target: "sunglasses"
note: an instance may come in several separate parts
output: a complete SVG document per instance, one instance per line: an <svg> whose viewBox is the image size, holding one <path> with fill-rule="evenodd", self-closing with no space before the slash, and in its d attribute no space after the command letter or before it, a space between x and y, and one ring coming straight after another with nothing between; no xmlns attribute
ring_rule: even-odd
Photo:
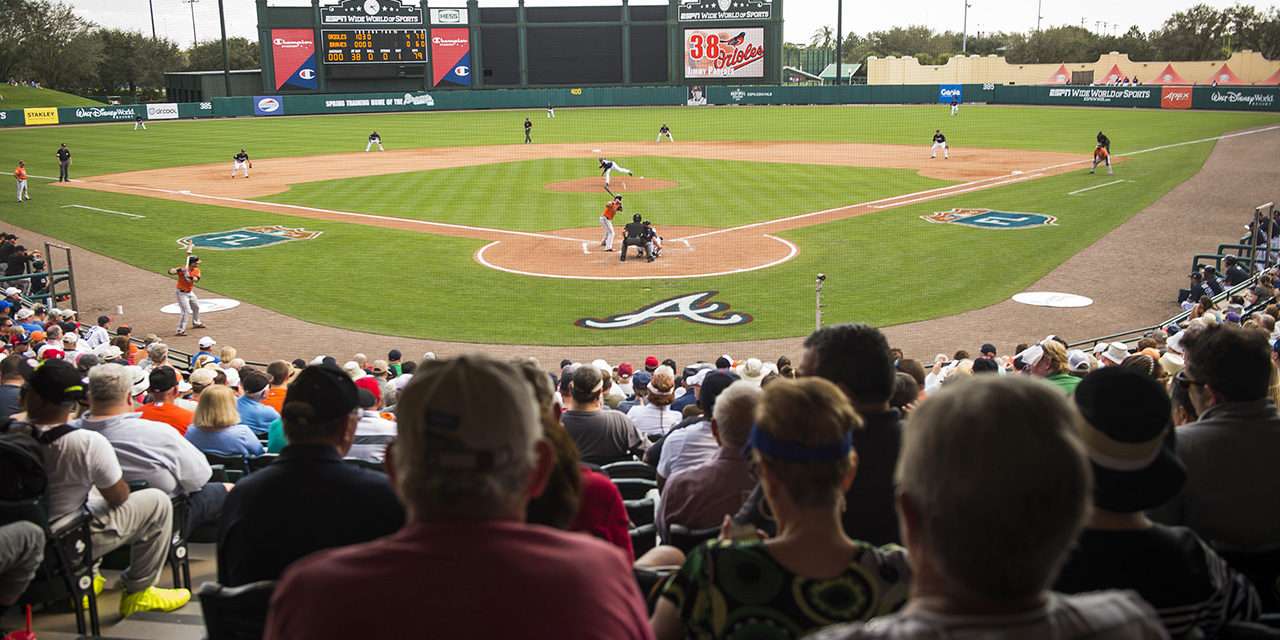
<svg viewBox="0 0 1280 640"><path fill-rule="evenodd" d="M1186 369L1178 372L1174 377L1174 381L1183 389L1188 389L1192 386L1204 386L1205 383L1193 379L1186 375Z"/></svg>

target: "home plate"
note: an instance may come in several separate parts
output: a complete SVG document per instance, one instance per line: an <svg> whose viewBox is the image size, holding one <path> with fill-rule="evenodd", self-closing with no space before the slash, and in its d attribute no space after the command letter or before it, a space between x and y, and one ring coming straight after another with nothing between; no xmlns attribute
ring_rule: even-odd
<svg viewBox="0 0 1280 640"><path fill-rule="evenodd" d="M199 300L199 309L201 313L208 313L229 310L238 307L241 303L237 300L221 298L211 298ZM181 311L176 303L163 306L160 311L165 314L180 315Z"/></svg>
<svg viewBox="0 0 1280 640"><path fill-rule="evenodd" d="M1076 308L1090 306L1094 302L1090 298L1074 294L1054 292L1023 292L1013 296L1013 300L1019 303L1036 306L1060 308Z"/></svg>

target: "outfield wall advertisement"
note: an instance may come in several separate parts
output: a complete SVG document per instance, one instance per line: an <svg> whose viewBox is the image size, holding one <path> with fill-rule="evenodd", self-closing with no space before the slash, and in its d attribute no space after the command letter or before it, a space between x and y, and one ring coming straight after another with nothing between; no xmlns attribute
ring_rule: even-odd
<svg viewBox="0 0 1280 640"><path fill-rule="evenodd" d="M1126 107L1159 108L1161 99L1160 87L1100 87L1078 86L1000 86L995 87L994 103L1046 105Z"/></svg>
<svg viewBox="0 0 1280 640"><path fill-rule="evenodd" d="M431 32L431 63L433 71L433 87L470 87L472 78L470 32L468 28L433 28Z"/></svg>
<svg viewBox="0 0 1280 640"><path fill-rule="evenodd" d="M300 90L313 90L317 88L317 70L315 50L315 35L313 30L308 28L300 29L271 29L272 47L272 58L276 91L295 89Z"/></svg>
<svg viewBox="0 0 1280 640"><path fill-rule="evenodd" d="M1275 111L1280 110L1280 88L1274 87L1215 87L1198 89L1194 92L1193 107L1197 109L1268 111Z"/></svg>
<svg viewBox="0 0 1280 640"><path fill-rule="evenodd" d="M762 78L765 73L765 41L763 28L726 29L686 29L684 33L685 53L685 78Z"/></svg>

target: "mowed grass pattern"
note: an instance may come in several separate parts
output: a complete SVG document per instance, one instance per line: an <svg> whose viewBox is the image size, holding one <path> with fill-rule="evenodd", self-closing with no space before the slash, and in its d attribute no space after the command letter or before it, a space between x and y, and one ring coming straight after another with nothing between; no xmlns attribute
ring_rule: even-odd
<svg viewBox="0 0 1280 640"><path fill-rule="evenodd" d="M263 200L314 207L381 214L408 218L503 229L537 231L593 226L610 196L602 189L587 193L552 192L544 187L548 183L600 175L590 159L551 159L295 184L289 191ZM658 225L725 227L772 219L945 186L951 182L920 177L915 171L774 163L691 160L656 157L620 158L615 159L639 176L677 181L677 188L651 191L627 192L634 179L618 174L612 178L612 190L624 196L626 218L637 212Z"/></svg>
<svg viewBox="0 0 1280 640"><path fill-rule="evenodd" d="M319 239L248 251L204 252L206 289L318 323L390 334L487 343L614 345L759 339L805 335L812 327L813 273L826 272L826 321L862 320L884 325L947 315L997 302L1025 287L1197 172L1214 146L1209 142L1136 156L1116 169L1129 182L1071 198L1066 193L1101 181L1083 171L954 197L783 233L802 249L794 260L774 268L730 277L626 282L573 282L516 276L483 268L471 258L484 242L124 195L52 188L39 179L32 184L35 201L21 206L0 198L0 218L159 273L181 254L175 239L189 234L228 230L252 224L281 224L325 231ZM204 149L225 149L246 132L261 134L261 147L291 154L332 152L334 131L359 137L337 143L362 148L369 124L395 120L455 119L479 143L492 138L478 123L519 114L476 113L162 123L132 139L126 125L0 132L0 154L37 149L50 160L57 141L65 141L77 151L77 170L181 164ZM1276 116L1105 110L966 108L948 133L967 127L998 129L999 115L1009 132L1027 132L1028 122L1072 122L1072 144L1088 147L1097 128L1106 128L1120 151L1136 144L1167 144L1275 122ZM738 139L775 139L787 134L821 135L831 114L859 115L858 129L881 132L883 142L909 137L897 128L932 130L934 109L921 107L688 110L690 119L715 115L720 131L737 132ZM463 184L442 183L440 193L421 191L423 173L386 177L407 181L361 189L374 205L416 210L427 202L492 198L493 213L512 225L562 225L560 218L522 220L527 198L539 196L542 168L530 168L520 184L496 184L484 173ZM574 326L574 320L629 311L672 296L715 289L718 299L755 316L749 325L721 329L672 320L619 331L595 331ZM781 211L806 194L773 184L787 182L747 171L737 174L727 195L690 192L676 200L680 208L723 218L722 227L759 202ZM1059 217L1058 227L995 232L922 222L918 216L954 207L983 207L1043 213ZM597 115L623 127L661 110L562 111L554 126ZM146 215L139 220L59 207L72 202ZM581 223L573 212L569 226L591 226L603 197L582 194L590 204ZM432 142L463 143L455 131ZM885 186L908 191L895 173ZM843 196L837 179L827 195ZM689 135L671 123L682 145ZM838 128L821 139L840 141ZM996 141L1007 145L1015 135L1002 134ZM36 165L34 174L52 175Z"/></svg>

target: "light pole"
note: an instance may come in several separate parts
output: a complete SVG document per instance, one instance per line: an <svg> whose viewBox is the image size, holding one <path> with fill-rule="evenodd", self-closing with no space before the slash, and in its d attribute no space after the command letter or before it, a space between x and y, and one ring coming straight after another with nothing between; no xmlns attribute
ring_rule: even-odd
<svg viewBox="0 0 1280 640"><path fill-rule="evenodd" d="M153 41L157 39L154 12L154 8L153 4L154 0L148 0L152 33L153 37Z"/></svg>
<svg viewBox="0 0 1280 640"><path fill-rule="evenodd" d="M842 60L842 14L843 0L836 0L837 4L836 45L836 53L835 72L836 70L835 84L840 86L841 82Z"/></svg>
<svg viewBox="0 0 1280 640"><path fill-rule="evenodd" d="M231 86L228 43L227 42L225 23L224 4L223 0L218 0L218 4L221 34L222 44L224 80L224 92L227 97L231 97Z"/></svg>
<svg viewBox="0 0 1280 640"><path fill-rule="evenodd" d="M1043 0L1038 0L1037 9L1037 24L1036 31L1039 32L1041 31L1041 23L1043 16L1042 10L1042 6Z"/></svg>
<svg viewBox="0 0 1280 640"><path fill-rule="evenodd" d="M964 0L964 13L962 31L962 54L967 54L967 10L972 6L968 0Z"/></svg>
<svg viewBox="0 0 1280 640"><path fill-rule="evenodd" d="M196 28L196 24L194 12L194 4L200 0L183 0L181 1L189 5L191 13L193 36L193 48L198 42Z"/></svg>

